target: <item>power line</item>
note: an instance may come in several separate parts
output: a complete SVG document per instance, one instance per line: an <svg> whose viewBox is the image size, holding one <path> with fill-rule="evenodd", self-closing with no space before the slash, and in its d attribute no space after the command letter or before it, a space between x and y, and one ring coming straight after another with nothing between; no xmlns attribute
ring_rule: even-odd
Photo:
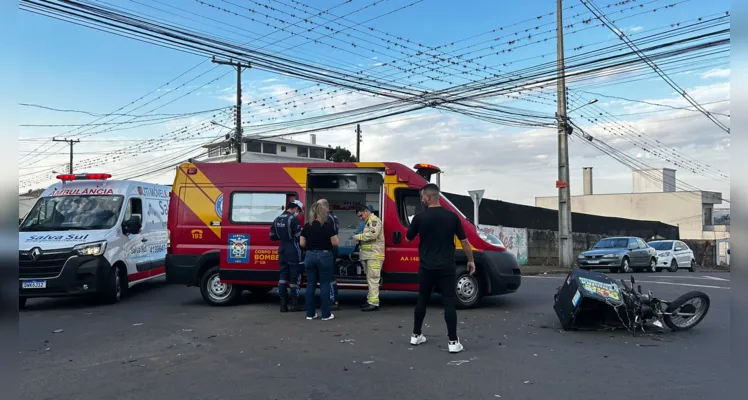
<svg viewBox="0 0 748 400"><path fill-rule="evenodd" d="M674 89L698 110L728 134L730 133L730 129L705 109L697 102L684 90L679 86L647 56L639 50L637 46L604 15L591 0L580 0L596 17L599 20L631 48L644 61Z"/></svg>

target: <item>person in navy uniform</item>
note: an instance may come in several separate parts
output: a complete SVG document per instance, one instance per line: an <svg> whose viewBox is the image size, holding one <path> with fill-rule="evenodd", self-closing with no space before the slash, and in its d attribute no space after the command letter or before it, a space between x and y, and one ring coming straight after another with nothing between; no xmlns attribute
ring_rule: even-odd
<svg viewBox="0 0 748 400"><path fill-rule="evenodd" d="M328 212L328 219L333 225L334 231L336 235L338 235L339 227L339 223L338 219L332 211L330 210L329 203L326 199L319 199L317 202L325 208ZM337 283L333 274L333 279L331 283L330 298L331 310L338 310L340 309L338 301L338 288ZM336 260L338 255L338 250L337 246L333 246L333 260Z"/></svg>
<svg viewBox="0 0 748 400"><path fill-rule="evenodd" d="M279 256L280 272L278 288L280 300L280 312L297 311L303 311L303 307L299 302L301 274L300 264L301 256L301 249L299 245L299 237L301 233L301 227L298 216L304 206L300 201L294 200L288 204L285 211L274 220L271 235L272 238L280 241L278 252ZM289 287L291 293L290 300L290 304L288 291Z"/></svg>

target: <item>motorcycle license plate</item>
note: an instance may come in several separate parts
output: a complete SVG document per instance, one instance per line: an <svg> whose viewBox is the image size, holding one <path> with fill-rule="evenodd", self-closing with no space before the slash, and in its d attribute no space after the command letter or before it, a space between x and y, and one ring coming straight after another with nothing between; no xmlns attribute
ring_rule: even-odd
<svg viewBox="0 0 748 400"><path fill-rule="evenodd" d="M46 281L42 280L34 280L32 281L22 281L22 289L42 289L46 288Z"/></svg>

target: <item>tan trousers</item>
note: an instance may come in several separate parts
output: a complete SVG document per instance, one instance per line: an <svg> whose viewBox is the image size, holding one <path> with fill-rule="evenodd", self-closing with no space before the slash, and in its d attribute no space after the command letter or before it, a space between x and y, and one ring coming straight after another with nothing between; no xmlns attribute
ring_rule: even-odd
<svg viewBox="0 0 748 400"><path fill-rule="evenodd" d="M381 271L384 259L371 259L369 260L362 260L363 267L364 267L367 279L368 290L367 303L379 307L379 289L381 281Z"/></svg>

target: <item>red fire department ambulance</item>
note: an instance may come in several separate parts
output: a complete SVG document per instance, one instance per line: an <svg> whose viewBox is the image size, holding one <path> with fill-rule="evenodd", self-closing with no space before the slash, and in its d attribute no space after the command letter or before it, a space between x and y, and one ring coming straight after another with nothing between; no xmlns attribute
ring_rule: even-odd
<svg viewBox="0 0 748 400"><path fill-rule="evenodd" d="M167 282L199 287L205 301L211 305L227 305L236 303L243 291L268 292L277 286L279 266L277 244L269 239L270 224L294 198L308 205L322 198L329 200L331 209L339 219L340 254L335 267L335 277L341 289L367 289L366 276L352 251L355 245L350 239L359 224L355 209L361 203L372 207L383 222L386 249L381 290L418 291L418 240L408 243L405 236L410 221L422 208L419 191L439 169L433 165L419 164L414 170L397 163L362 162L352 163L186 163L179 166L172 189L168 216L169 242L166 259ZM442 206L459 214L475 255L477 272L472 276L467 273L465 255L456 237L458 270L455 286L459 306L464 308L475 307L484 295L499 295L515 292L521 284L521 273L515 256L503 248L481 239L476 229L457 208L442 196Z"/></svg>

